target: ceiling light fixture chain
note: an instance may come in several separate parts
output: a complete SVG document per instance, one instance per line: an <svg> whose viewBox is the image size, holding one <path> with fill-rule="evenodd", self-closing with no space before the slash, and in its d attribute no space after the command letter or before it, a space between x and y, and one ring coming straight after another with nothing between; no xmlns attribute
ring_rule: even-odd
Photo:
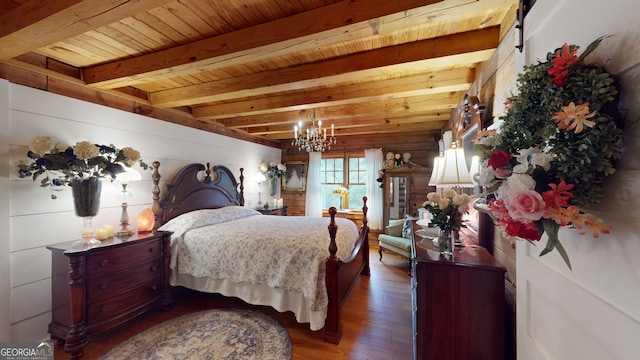
<svg viewBox="0 0 640 360"><path fill-rule="evenodd" d="M293 146L297 146L299 151L305 150L308 152L323 152L331 149L331 145L336 145L336 139L334 135L334 126L332 123L330 130L331 137L327 137L327 128L322 128L322 121L318 121L316 127L315 108L312 114L312 123L310 128L303 130L302 121L299 121L298 125L294 126L294 138L291 144Z"/></svg>

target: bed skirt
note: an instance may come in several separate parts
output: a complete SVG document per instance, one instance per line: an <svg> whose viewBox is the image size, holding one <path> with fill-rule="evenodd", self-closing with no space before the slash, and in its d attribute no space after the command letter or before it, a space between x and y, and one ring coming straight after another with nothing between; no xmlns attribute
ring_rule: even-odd
<svg viewBox="0 0 640 360"><path fill-rule="evenodd" d="M172 270L170 280L171 286L182 286L190 289L208 293L218 293L228 297L237 297L250 304L270 306L280 312L290 311L294 313L297 321L300 323L309 323L311 331L316 331L321 330L324 326L327 313L327 308L319 311L310 311L310 306L304 297L303 294L270 287L264 284L252 284L245 282L235 282L224 279L220 280L194 277L188 274L176 274Z"/></svg>

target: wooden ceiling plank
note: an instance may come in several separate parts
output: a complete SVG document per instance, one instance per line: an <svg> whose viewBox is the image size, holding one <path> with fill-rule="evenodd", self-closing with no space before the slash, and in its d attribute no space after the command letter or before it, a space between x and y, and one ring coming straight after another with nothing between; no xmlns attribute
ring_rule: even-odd
<svg viewBox="0 0 640 360"><path fill-rule="evenodd" d="M31 0L18 7L0 16L0 44L0 59L9 59L65 39L123 19L137 13L149 10L173 0L147 0L143 1L115 0L108 1L100 0Z"/></svg>
<svg viewBox="0 0 640 360"><path fill-rule="evenodd" d="M453 57L444 62L449 66L453 64L470 64L488 60L491 54L498 44L499 28L493 27L486 29L399 45L355 54L332 60L235 78L227 79L154 93L151 98L153 105L166 107L191 105L199 103L226 100L251 95L252 96L312 86L328 85L339 81L356 81L366 76L379 75L383 67L414 62L413 66L424 68L430 64L419 61L449 57ZM352 73L353 79L345 75ZM369 73L359 71L364 71L369 69Z"/></svg>
<svg viewBox="0 0 640 360"><path fill-rule="evenodd" d="M343 123L349 123L357 118L361 118L365 121L377 121L374 119L386 119L399 117L429 115L436 113L450 115L452 109L457 106L465 91L458 91L450 93L411 97L402 99L395 99L384 102L377 101L318 108L315 109L316 118L325 122L333 122L338 126ZM241 116L237 118L225 119L221 121L225 126L232 128L247 128L252 126L269 125L283 123L293 125L299 121L308 122L311 117L311 109L302 111L292 111L281 113L250 116ZM194 117L198 118L198 114L194 110Z"/></svg>
<svg viewBox="0 0 640 360"><path fill-rule="evenodd" d="M204 34L209 33L211 29L208 24L204 23L187 8L176 2L152 9L149 10L149 14L153 15L160 19L167 19L165 27L172 28L182 35L186 39L193 41L204 38Z"/></svg>
<svg viewBox="0 0 640 360"><path fill-rule="evenodd" d="M413 134L441 130L446 123L446 121L433 121L419 124L404 125L382 126L361 127L351 128L342 128L336 131L335 135L338 140L343 138L345 136L357 136L366 137L386 134L387 136L399 133L409 133ZM263 138L275 140L283 140L289 143L293 138L294 134L292 128L288 131L275 131L264 133L248 133L248 135L255 136L259 138Z"/></svg>
<svg viewBox="0 0 640 360"><path fill-rule="evenodd" d="M470 68L460 68L456 69L445 70L435 73L425 74L381 81L374 81L348 85L336 86L328 88L324 87L298 91L284 94L275 93L263 98L206 105L208 117L212 119L219 119L241 115L255 115L288 111L313 107L339 105L365 101L387 100L397 98L468 90L474 79L475 72Z"/></svg>
<svg viewBox="0 0 640 360"><path fill-rule="evenodd" d="M258 120L243 121L247 119L241 117L234 119L223 119L218 122L224 125L228 128L235 129L244 129L266 127L276 127L280 126L290 129L301 121L303 122L310 122L310 112L305 112L305 117L303 113L289 114L284 114L286 119L271 117L262 117ZM345 125L366 123L379 124L397 122L415 122L424 119L435 119L448 118L450 112L448 108L446 111L433 111L407 115L390 113L385 116L378 114L367 114L353 117L346 119L342 119L340 124ZM320 119L325 122L329 121L333 121L333 119Z"/></svg>
<svg viewBox="0 0 640 360"><path fill-rule="evenodd" d="M355 118L347 122L340 122L340 129L353 128L392 126L406 124L420 124L426 122L445 122L449 120L449 114L435 114L415 115L411 116L395 117L359 118ZM234 128L237 129L243 129L253 135L265 135L279 133L292 133L294 124L279 124L281 125L265 126L254 126L243 128ZM325 127L330 126L326 120L323 123ZM308 126L309 122L308 122L302 126Z"/></svg>
<svg viewBox="0 0 640 360"><path fill-rule="evenodd" d="M331 43L350 38L349 27L359 23L358 27L368 28L368 20L436 3L443 0L352 0L337 3L303 13L242 29L229 33L174 47L154 53L91 67L85 70L85 78L88 83L100 88L129 86L149 78L161 76L175 76L182 71L202 71L203 66L225 67L231 62L236 63L246 62L250 59L255 62L257 54L261 53L265 56L273 56L276 50L290 53L322 46L320 42ZM323 40L317 33L333 30L336 36Z"/></svg>
<svg viewBox="0 0 640 360"><path fill-rule="evenodd" d="M204 14L205 16L202 20L208 24L214 34L220 34L230 32L234 30L232 26L216 8L218 2L208 1L193 1L184 3L182 4L196 14Z"/></svg>
<svg viewBox="0 0 640 360"><path fill-rule="evenodd" d="M442 97L447 97L447 106L455 107L458 103L460 98L450 99L448 94L463 94L468 88L462 87L461 89L443 94L439 93L417 96L398 98L388 99L384 102L376 101L369 101L350 103L327 107L323 107L322 109L342 109L339 111L345 111L345 114L350 115L352 110L357 107L368 107L370 113L376 108L383 104L389 104L389 106L398 107L405 107L406 99L413 101L424 97L429 99L433 98L438 99ZM215 106L202 106L194 108L193 113L196 118L211 119L223 118L219 114ZM307 105L298 107L290 110L300 110L311 107ZM257 113L255 112L250 112L246 114L236 114L233 116L245 116L251 113ZM278 112L267 112L265 113L260 113L259 115L273 114ZM438 103L433 102L431 106L438 106ZM406 105L408 109L411 105Z"/></svg>
<svg viewBox="0 0 640 360"><path fill-rule="evenodd" d="M414 124L405 124L389 125L365 127L345 128L337 128L335 131L335 135L338 140L344 136L369 136L379 134L392 134L405 132L410 133L436 131L441 130L447 121L426 121L426 122ZM292 129L288 131L276 132L261 135L269 139L287 140L290 142L293 137L293 131Z"/></svg>

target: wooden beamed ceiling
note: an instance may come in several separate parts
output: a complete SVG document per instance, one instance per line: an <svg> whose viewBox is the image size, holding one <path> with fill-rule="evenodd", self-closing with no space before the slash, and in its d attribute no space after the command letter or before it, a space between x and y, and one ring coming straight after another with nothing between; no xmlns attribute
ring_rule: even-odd
<svg viewBox="0 0 640 360"><path fill-rule="evenodd" d="M47 78L46 90L135 111L145 108L157 118L274 146L293 137L293 126L301 120L309 124L312 112L325 124L334 123L337 136L380 136L386 134L439 132L505 34L513 24L518 0L150 0L140 1L118 0L6 0L0 7L0 74L12 81L28 84L37 76Z"/></svg>

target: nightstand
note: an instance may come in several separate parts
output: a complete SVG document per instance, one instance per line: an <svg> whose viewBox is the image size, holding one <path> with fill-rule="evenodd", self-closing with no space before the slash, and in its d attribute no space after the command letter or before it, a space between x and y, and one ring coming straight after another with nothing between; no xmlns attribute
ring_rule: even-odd
<svg viewBox="0 0 640 360"><path fill-rule="evenodd" d="M49 325L49 332L59 345L64 344L64 351L71 353L71 359L79 359L83 354L83 349L87 344L90 335L106 330L129 320L155 307L167 311L171 306L172 301L169 283L170 241L171 232L152 232L143 234L135 234L125 239L115 238L102 241L100 245L86 249L71 248L74 241L47 246L52 253L52 321Z"/></svg>
<svg viewBox="0 0 640 360"><path fill-rule="evenodd" d="M288 206L284 206L280 208L270 209L262 209L264 208L255 209L264 215L284 216L287 216L287 212Z"/></svg>

